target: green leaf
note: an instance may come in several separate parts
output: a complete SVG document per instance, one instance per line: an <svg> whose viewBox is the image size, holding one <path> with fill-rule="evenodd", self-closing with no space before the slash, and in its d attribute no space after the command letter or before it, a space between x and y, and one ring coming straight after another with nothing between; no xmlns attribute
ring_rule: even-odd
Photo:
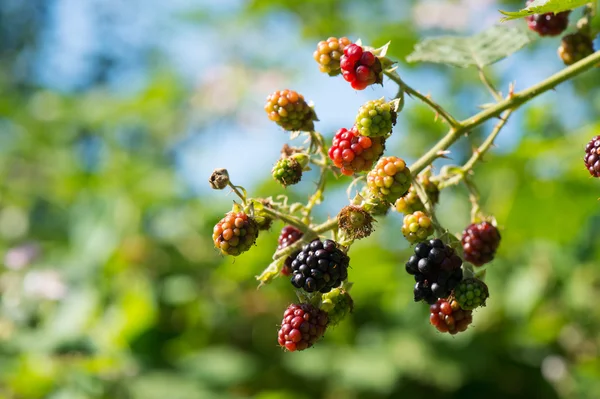
<svg viewBox="0 0 600 399"><path fill-rule="evenodd" d="M408 63L421 61L447 64L452 66L461 67L477 66L481 68L494 63L516 52L533 40L536 37L525 29L505 26L496 26L470 37L446 36L424 40L416 45L414 51L407 58Z"/></svg>
<svg viewBox="0 0 600 399"><path fill-rule="evenodd" d="M590 0L536 0L527 7L517 12L509 12L500 10L500 12L507 16L501 20L504 21L525 17L533 14L556 13L573 9L587 4Z"/></svg>

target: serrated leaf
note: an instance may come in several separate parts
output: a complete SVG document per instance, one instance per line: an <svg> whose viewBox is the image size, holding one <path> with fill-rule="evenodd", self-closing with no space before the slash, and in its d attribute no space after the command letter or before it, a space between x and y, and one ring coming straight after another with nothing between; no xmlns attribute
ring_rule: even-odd
<svg viewBox="0 0 600 399"><path fill-rule="evenodd" d="M503 14L507 16L501 20L504 21L525 17L533 14L556 13L573 9L587 4L590 0L535 0L522 10L516 12L500 11Z"/></svg>
<svg viewBox="0 0 600 399"><path fill-rule="evenodd" d="M496 26L470 37L446 36L424 40L416 45L414 51L407 58L407 62L426 62L441 63L458 67L477 66L481 68L494 63L514 53L532 41L536 37L526 30L521 28L504 26Z"/></svg>

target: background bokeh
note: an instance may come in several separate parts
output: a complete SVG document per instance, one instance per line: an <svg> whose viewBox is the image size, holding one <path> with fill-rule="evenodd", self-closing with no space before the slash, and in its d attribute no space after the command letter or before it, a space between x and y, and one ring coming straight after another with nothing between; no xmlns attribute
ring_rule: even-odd
<svg viewBox="0 0 600 399"><path fill-rule="evenodd" d="M311 55L319 39L345 35L378 47L391 39L390 56L402 61L419 39L440 34L473 34L500 21L499 9L517 9L519 1L467 0L446 1L342 0L169 0L0 0L0 247L5 263L0 272L0 398L105 399L254 398L600 398L600 308L596 302L600 294L600 187L582 166L583 146L598 130L598 71L591 71L529 103L515 114L475 175L485 211L495 215L504 235L500 252L486 273L491 295L486 308L476 311L473 327L455 338L439 333L429 323L426 305L412 303L412 281L402 266L410 251L400 234L401 216L395 212L379 222L375 234L351 247L354 313L313 348L300 353L285 353L277 346L276 333L284 308L296 298L285 278L258 290L254 277L271 261L281 223L259 237L256 248L234 260L220 256L212 247L211 228L231 207L234 195L210 191L206 180L214 167L227 167L234 182L247 188L251 196L289 195L292 200L306 200L317 178L309 172L300 184L285 191L270 179L270 169L288 135L267 120L262 107L267 94L282 87L297 90L314 102L320 121L316 127L329 139L339 127L351 127L357 108L367 100L396 94L393 83L355 93L342 79L321 75ZM475 70L399 62L399 72L410 85L433 96L461 119L475 113L479 104L493 101L479 83ZM521 90L563 68L556 54L559 38L541 39L488 70L504 93L511 81ZM386 152L413 161L445 133L430 111L409 98ZM459 233L469 221L469 203L464 188L443 191L437 217L451 230ZM329 178L326 200L315 212L321 221L347 204L347 178ZM447 163L462 163L490 128L489 123L455 145Z"/></svg>

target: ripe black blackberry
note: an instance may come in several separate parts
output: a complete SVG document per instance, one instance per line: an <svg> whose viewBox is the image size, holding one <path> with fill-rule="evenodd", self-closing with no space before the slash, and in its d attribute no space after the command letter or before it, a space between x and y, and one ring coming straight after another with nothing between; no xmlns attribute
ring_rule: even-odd
<svg viewBox="0 0 600 399"><path fill-rule="evenodd" d="M323 336L328 324L328 317L327 313L307 303L303 304L292 304L286 309L278 335L278 343L289 352L304 350L310 347Z"/></svg>
<svg viewBox="0 0 600 399"><path fill-rule="evenodd" d="M488 222L477 223L471 224L464 230L461 241L463 246L464 256L465 260L476 266L480 266L493 260L496 251L499 245L501 238L499 231L495 226Z"/></svg>
<svg viewBox="0 0 600 399"><path fill-rule="evenodd" d="M567 28L569 21L569 17L570 11L565 11L556 14L552 13L538 14L533 14L526 17L527 24L530 29L536 32L541 36L555 36L560 34ZM528 5L535 0L528 0L526 4Z"/></svg>
<svg viewBox="0 0 600 399"><path fill-rule="evenodd" d="M292 285L297 288L300 288L309 293L318 291L322 293L327 293L333 288L337 287L348 277L347 270L349 263L349 257L339 249L334 241L330 240L321 241L320 239L315 239L311 243L304 246L300 252L292 262L291 266L293 274L291 280Z"/></svg>
<svg viewBox="0 0 600 399"><path fill-rule="evenodd" d="M600 177L600 135L599 135L592 138L587 144L585 149L586 155L584 156L584 160L586 167L591 175L594 177Z"/></svg>
<svg viewBox="0 0 600 399"><path fill-rule="evenodd" d="M414 276L416 282L414 290L414 298L415 302L423 300L428 303L432 304L436 302L438 298L445 298L449 296L451 292L462 279L462 260L450 246L446 245L439 239L434 239L429 241L420 243L415 246L414 253L407 262L405 266L408 273Z"/></svg>
<svg viewBox="0 0 600 399"><path fill-rule="evenodd" d="M278 250L281 250L293 244L300 239L303 235L302 231L293 226L288 225L283 228L278 239ZM291 265L292 261L296 258L300 251L296 251L291 255L287 257L285 261L282 269L280 273L286 276L290 276L292 272Z"/></svg>

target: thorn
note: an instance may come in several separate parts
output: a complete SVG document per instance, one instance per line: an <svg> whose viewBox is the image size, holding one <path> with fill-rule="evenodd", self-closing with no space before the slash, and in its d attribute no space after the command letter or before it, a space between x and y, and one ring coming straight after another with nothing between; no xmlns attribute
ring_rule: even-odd
<svg viewBox="0 0 600 399"><path fill-rule="evenodd" d="M438 151L438 153L436 154L438 158L449 159L453 159L447 156L451 152L447 150L444 151Z"/></svg>
<svg viewBox="0 0 600 399"><path fill-rule="evenodd" d="M516 84L515 82L511 82L509 85L509 90L508 97L511 98L513 97L514 93L515 86Z"/></svg>

